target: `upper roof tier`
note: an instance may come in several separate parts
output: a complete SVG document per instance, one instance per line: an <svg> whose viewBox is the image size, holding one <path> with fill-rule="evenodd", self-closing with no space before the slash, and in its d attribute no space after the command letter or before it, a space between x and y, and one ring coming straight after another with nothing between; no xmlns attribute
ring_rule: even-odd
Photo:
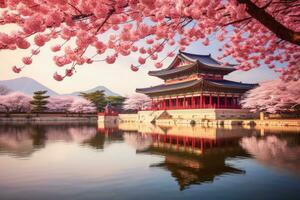
<svg viewBox="0 0 300 200"><path fill-rule="evenodd" d="M179 53L178 54L170 65L170 66L165 69L153 71L149 71L149 75L158 77L164 79L168 78L169 77L176 76L180 74L189 73L193 72L193 73L216 74L225 75L230 73L236 70L234 66L236 66L231 64L227 65L218 61L211 57L211 55L201 55L188 53L179 51Z"/></svg>

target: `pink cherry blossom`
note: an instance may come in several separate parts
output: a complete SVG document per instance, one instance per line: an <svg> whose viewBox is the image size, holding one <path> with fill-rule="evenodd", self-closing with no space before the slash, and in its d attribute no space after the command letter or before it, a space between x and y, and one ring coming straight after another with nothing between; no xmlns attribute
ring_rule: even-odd
<svg viewBox="0 0 300 200"><path fill-rule="evenodd" d="M105 59L108 64L112 64L115 63L116 59L116 57L114 55L112 56L105 57L107 58Z"/></svg>
<svg viewBox="0 0 300 200"><path fill-rule="evenodd" d="M156 68L160 68L164 65L160 62L156 63L155 62L155 66Z"/></svg>
<svg viewBox="0 0 300 200"><path fill-rule="evenodd" d="M123 104L123 108L126 110L137 110L145 108L149 108L151 105L151 99L147 96L143 94L134 94L128 97L127 97Z"/></svg>
<svg viewBox="0 0 300 200"><path fill-rule="evenodd" d="M269 81L261 83L258 87L249 91L245 96L241 103L244 108L248 108L252 110L252 111L256 111L260 110L269 112L273 113L282 111L291 110L295 109L296 107L300 106L300 80L291 81L285 82L280 79L277 80Z"/></svg>
<svg viewBox="0 0 300 200"><path fill-rule="evenodd" d="M18 73L20 73L21 70L22 69L15 66L12 67L13 72Z"/></svg>
<svg viewBox="0 0 300 200"><path fill-rule="evenodd" d="M0 15L1 26L12 25L17 28L10 33L0 33L0 50L28 49L32 44L41 47L51 40L61 41L61 45L51 48L57 53L54 57L54 63L60 67L70 68L73 61L77 65L91 64L95 60L100 60L95 56L102 55L108 64L114 64L119 57L110 55L116 55L128 56L132 54L136 59L132 59L132 64L142 66L150 59L156 60L160 58L157 62L163 62L166 57L174 55L168 53L175 49L183 51L193 44L202 43L205 51L219 50L221 60L232 59L239 63L239 69L247 71L261 66L265 66L281 74L281 79L287 81L299 79L300 48L299 39L300 26L298 1L273 1L259 0L255 1L229 0L220 1L198 0L104 0L72 0L68 1L58 0L28 0L24 1L16 0L1 1L0 6L3 10ZM201 49L196 53L202 53ZM64 50L58 53L60 49ZM218 39L219 43L215 43Z"/></svg>
<svg viewBox="0 0 300 200"><path fill-rule="evenodd" d="M55 72L53 76L53 78L57 81L61 81L65 78L64 77L60 75L56 72Z"/></svg>
<svg viewBox="0 0 300 200"><path fill-rule="evenodd" d="M36 45L41 47L42 45L43 47L46 41L47 40L45 36L41 34L39 34L34 37L34 41Z"/></svg>
<svg viewBox="0 0 300 200"><path fill-rule="evenodd" d="M135 72L136 72L140 69L139 68L133 65L131 65L131 70Z"/></svg>
<svg viewBox="0 0 300 200"><path fill-rule="evenodd" d="M4 95L0 95L0 111L5 112L26 112L30 111L31 107L30 100L31 102L32 98L25 94L18 92L11 92L9 93Z"/></svg>
<svg viewBox="0 0 300 200"><path fill-rule="evenodd" d="M29 65L32 64L32 58L30 57L23 57L23 59L22 60L25 65Z"/></svg>
<svg viewBox="0 0 300 200"><path fill-rule="evenodd" d="M145 64L146 60L145 58L140 57L139 56L138 61L141 65L144 64Z"/></svg>
<svg viewBox="0 0 300 200"><path fill-rule="evenodd" d="M69 109L67 109L71 112L80 113L94 113L96 112L96 108L93 103L92 103L89 101L85 99L81 98L77 97L79 98L74 99L74 100L71 105Z"/></svg>
<svg viewBox="0 0 300 200"><path fill-rule="evenodd" d="M51 46L51 50L54 52L57 52L61 50L61 46L60 45L56 45L52 47Z"/></svg>

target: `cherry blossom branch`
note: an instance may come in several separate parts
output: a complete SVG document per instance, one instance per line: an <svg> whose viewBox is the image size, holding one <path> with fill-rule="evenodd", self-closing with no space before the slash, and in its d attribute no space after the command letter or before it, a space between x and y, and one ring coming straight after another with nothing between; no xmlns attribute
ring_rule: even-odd
<svg viewBox="0 0 300 200"><path fill-rule="evenodd" d="M236 0L240 3L246 5L246 10L250 15L261 23L278 37L282 39L290 42L299 46L300 46L300 32L296 32L288 28L275 19L268 13L262 8L260 8L254 3L250 0Z"/></svg>

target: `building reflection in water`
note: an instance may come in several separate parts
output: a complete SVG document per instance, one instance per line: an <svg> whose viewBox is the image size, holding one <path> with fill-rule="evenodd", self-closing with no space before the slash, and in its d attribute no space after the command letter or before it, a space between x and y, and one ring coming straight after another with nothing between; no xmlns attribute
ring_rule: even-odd
<svg viewBox="0 0 300 200"><path fill-rule="evenodd" d="M277 128L273 129L259 129L236 127L227 127L223 128L194 126L162 126L146 125L140 124L136 126L123 124L119 127L123 130L131 131L130 135L126 136L128 143L136 148L138 153L142 154L159 155L164 157L164 162L153 164L150 167L160 168L169 171L178 183L180 190L183 190L194 184L213 182L217 177L225 175L241 175L247 172L229 164L228 159L239 158L237 159L253 158L266 165L290 172L299 174L300 166L300 142L299 131L296 129ZM140 132L134 137L133 131Z"/></svg>
<svg viewBox="0 0 300 200"><path fill-rule="evenodd" d="M0 154L23 158L30 157L34 152L46 147L51 142L77 143L81 146L91 148L100 152L112 143L125 143L135 149L137 154L142 155L157 155L163 158L162 162L152 164L148 167L167 170L179 185L180 190L183 190L194 184L211 183L221 176L228 175L243 175L247 172L235 165L230 164L228 160L233 158L242 159L254 158L259 162L267 166L286 171L295 173L300 175L300 139L298 131L279 131L277 130L230 127L221 128L194 126L157 126L149 124L121 124L117 127L111 126L97 126L94 124L87 124L83 125L77 124L41 124L37 125L16 124L12 125L0 125Z"/></svg>
<svg viewBox="0 0 300 200"><path fill-rule="evenodd" d="M144 134L151 135L152 144L148 149L137 152L139 153L164 156L164 161L163 162L151 165L150 167L157 167L169 171L178 183L180 190L183 190L194 184L208 183L214 181L219 176L225 175L242 174L246 173L243 169L239 169L225 162L227 159L236 157L243 158L248 157L248 155L239 144L240 137L256 134L249 130L240 131L239 129L230 131L225 129L221 129L205 127L194 127L189 129L183 127L179 130L173 127L157 127L155 132L142 133ZM181 131L185 129L185 133Z"/></svg>

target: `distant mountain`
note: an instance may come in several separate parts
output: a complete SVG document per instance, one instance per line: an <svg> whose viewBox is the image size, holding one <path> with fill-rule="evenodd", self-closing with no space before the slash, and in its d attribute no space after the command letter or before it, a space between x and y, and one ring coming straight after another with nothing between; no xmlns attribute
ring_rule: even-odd
<svg viewBox="0 0 300 200"><path fill-rule="evenodd" d="M5 86L9 89L13 91L17 91L22 92L26 94L31 95L36 91L43 90L48 90L47 94L51 96L66 95L77 96L82 92L93 92L99 90L104 90L105 95L110 96L120 96L119 94L115 93L107 88L103 86L99 86L89 90L83 91L79 91L68 94L60 94L52 90L38 82L33 79L26 77L20 77L22 78L18 78L9 80L0 80L0 85L4 85Z"/></svg>
<svg viewBox="0 0 300 200"><path fill-rule="evenodd" d="M36 91L43 90L47 90L48 92L47 94L52 96L59 95L59 94L45 86L41 84L33 79L25 77L20 77L22 78L18 78L9 80L0 80L0 85L4 85L8 88L13 91L17 91L22 92L26 94L31 95Z"/></svg>
<svg viewBox="0 0 300 200"><path fill-rule="evenodd" d="M80 91L74 92L70 94L66 94L69 95L74 96L78 96L80 93L81 92L87 93L92 92L99 90L101 90L99 91L103 90L106 96L120 96L119 94L115 93L104 86L100 86L96 87L92 89L84 91Z"/></svg>

